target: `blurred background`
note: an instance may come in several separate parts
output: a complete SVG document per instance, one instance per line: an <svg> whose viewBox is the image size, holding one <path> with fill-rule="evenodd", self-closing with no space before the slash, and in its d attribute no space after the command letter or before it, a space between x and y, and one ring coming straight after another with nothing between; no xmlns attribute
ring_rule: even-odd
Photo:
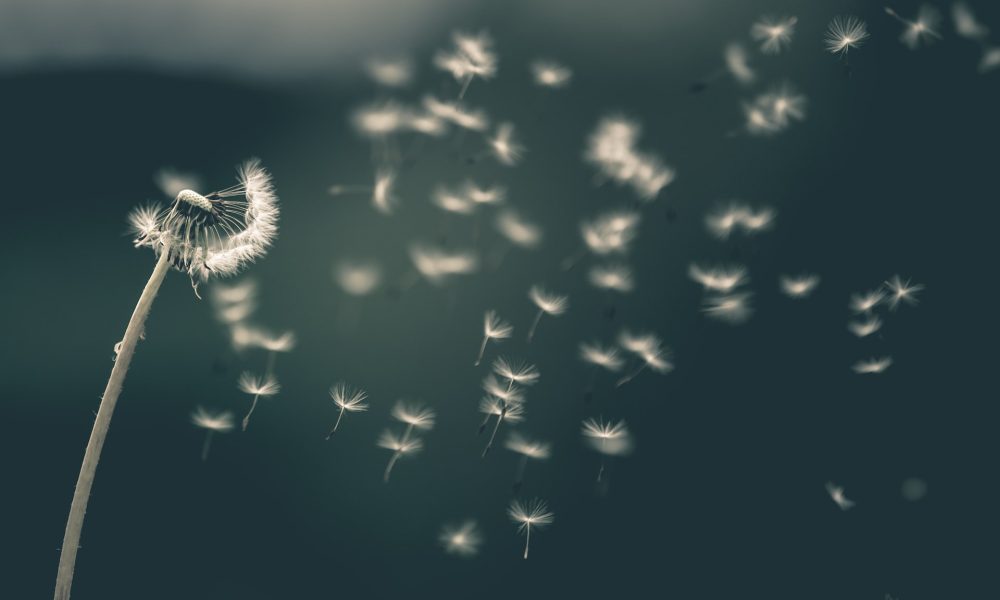
<svg viewBox="0 0 1000 600"><path fill-rule="evenodd" d="M439 597L940 598L983 592L998 529L993 364L997 137L999 72L980 73L983 45L957 35L946 3L938 2L942 40L913 52L898 41L903 27L876 3L700 0L334 1L244 1L4 0L0 5L0 75L4 188L2 275L3 553L0 597L46 598L51 592L73 487L116 344L155 261L150 251L131 247L124 217L137 204L168 201L154 179L163 167L196 174L207 191L231 185L237 163L256 155L272 173L283 205L279 241L247 275L260 285L254 323L298 336L296 349L276 359L282 393L260 404L248 431L216 435L208 462L199 460L204 433L189 422L196 405L243 414L250 400L235 388L240 370L264 370L264 351L235 352L208 299L197 300L185 274L170 272L152 311L118 406L94 486L77 564L73 598L215 599ZM331 184L371 184L375 171L370 143L351 127L352 110L387 97L418 106L425 93L452 99L460 86L431 62L455 29L490 32L499 56L498 77L471 83L464 102L514 126L527 151L514 168L485 157L478 133L426 140L407 158L395 184L400 207L389 217L376 212L365 195L329 195ZM642 210L640 233L628 257L637 282L631 295L608 295L587 284L588 261L567 272L559 264L580 249L579 221L638 202L631 188L599 183L583 156L586 138L603 115L622 113L643 123L639 145L676 169L678 178ZM517 456L499 447L481 460L479 386L488 366L473 367L486 308L514 323L515 337L486 350L537 363L542 380L528 391L527 418L518 431L553 443L553 458L529 464L522 495L547 499L556 521L533 537L530 561L506 513ZM445 214L429 201L434 188L470 180L507 189L507 204L544 228L538 250L510 249L501 264L446 283L406 285L415 241L492 254L502 246L488 206L475 218ZM645 373L616 391L611 375L600 377L590 403L583 392L591 371L577 358L579 341L611 341L621 328L657 332L674 351L675 372ZM687 266L697 261L746 264L755 314L739 326L707 319ZM847 331L849 295L876 287L896 272L926 286L919 305L892 313L878 334L859 340ZM388 485L381 478L389 453L374 444L397 398L421 399L439 413L421 454L399 462ZM807 119L770 138L746 134L741 104L784 80L808 97ZM748 240L720 242L705 231L705 215L733 197L778 210L774 229ZM635 454L613 461L604 486L594 484L599 458L580 438L580 420L597 415L626 420L636 439ZM846 63L823 49L823 34L833 16L851 13L867 21L871 37ZM793 42L778 56L761 55L748 30L764 14L798 16ZM369 297L350 297L334 281L334 264L344 260L376 261L383 284ZM380 55L412 57L416 72L409 87L386 91L366 77L365 60ZM443 524L476 518L486 541L468 561L445 553L436 539ZM369 391L371 410L346 417L336 437L323 441L337 414L326 390L339 379ZM567 315L543 319L531 345L523 337L535 313L526 292L536 282L570 297ZM566 89L535 87L528 65L537 58L554 58L574 70ZM778 292L780 273L816 272L823 278L813 297L795 302ZM731 41L744 44L757 81L741 85L724 72L723 50ZM856 376L850 364L880 354L894 356L892 368L877 376ZM857 507L841 512L823 489L828 480L843 486ZM1000 28L1000 5L969 2L980 22ZM927 483L926 496L908 501L901 488L910 477ZM895 2L899 14L913 16L918 4Z"/></svg>

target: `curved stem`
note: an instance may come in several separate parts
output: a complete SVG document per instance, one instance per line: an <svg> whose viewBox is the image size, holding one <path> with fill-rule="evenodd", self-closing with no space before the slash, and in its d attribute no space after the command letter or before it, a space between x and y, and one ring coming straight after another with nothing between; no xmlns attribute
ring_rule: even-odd
<svg viewBox="0 0 1000 600"><path fill-rule="evenodd" d="M531 343L536 330L541 318L544 313L544 310L539 310L533 322L528 334L527 338L527 342Z"/></svg>
<svg viewBox="0 0 1000 600"><path fill-rule="evenodd" d="M245 416L242 422L242 431L246 431L251 416L254 411L259 399L259 394L254 396L251 406L248 412Z"/></svg>
<svg viewBox="0 0 1000 600"><path fill-rule="evenodd" d="M616 387L620 387L626 383L630 381L646 368L648 364L646 361L643 361L641 365L636 369L629 374L623 377L616 383Z"/></svg>
<svg viewBox="0 0 1000 600"><path fill-rule="evenodd" d="M206 461L209 453L213 434L214 432L213 430L209 429L206 434L205 443L204 441L201 457L202 462Z"/></svg>
<svg viewBox="0 0 1000 600"><path fill-rule="evenodd" d="M169 269L169 248L162 248L157 262L131 316L119 349L111 374L107 383L85 453L74 494L62 544L54 596L55 600L69 600L76 558L87 506L101 452L108 432L112 415L138 342L144 330L144 324L157 293Z"/></svg>
<svg viewBox="0 0 1000 600"><path fill-rule="evenodd" d="M493 444L499 428L505 416L507 410L505 405L498 418L489 441L482 454L483 459L487 455Z"/></svg>
<svg viewBox="0 0 1000 600"><path fill-rule="evenodd" d="M530 523L526 529L526 543L524 553L522 558L526 560L528 556L530 541Z"/></svg>
<svg viewBox="0 0 1000 600"><path fill-rule="evenodd" d="M475 366L479 366L481 363L487 343L489 339L489 336L484 336L477 358L474 364Z"/></svg>
<svg viewBox="0 0 1000 600"><path fill-rule="evenodd" d="M337 430L341 421L345 411L344 407L341 407L338 417L333 427L326 437L325 439L328 441Z"/></svg>
<svg viewBox="0 0 1000 600"><path fill-rule="evenodd" d="M384 482L387 483L394 465L400 456L400 452L394 452L389 461L384 472L383 479Z"/></svg>

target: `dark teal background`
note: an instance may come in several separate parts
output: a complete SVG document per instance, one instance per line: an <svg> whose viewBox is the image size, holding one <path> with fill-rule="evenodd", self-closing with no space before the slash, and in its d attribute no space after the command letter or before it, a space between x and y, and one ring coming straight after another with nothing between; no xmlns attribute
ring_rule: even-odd
<svg viewBox="0 0 1000 600"><path fill-rule="evenodd" d="M896 41L900 28L874 3L720 2L716 17L684 32L669 27L657 44L588 48L545 35L559 20L514 21L498 3L482 7L472 21L442 22L439 38L416 52L422 72L406 99L455 89L428 61L453 26L490 28L501 56L499 79L473 83L466 100L516 124L529 152L516 169L465 159L479 150L477 137L430 143L399 179L400 210L391 219L378 215L364 199L330 198L327 185L370 181L369 147L348 128L348 111L376 95L365 80L301 80L275 85L129 69L10 71L2 77L2 294L3 464L0 598L44 598L50 595L73 485L113 352L154 260L125 237L125 215L134 205L160 197L151 175L165 164L199 173L212 189L230 184L237 163L255 155L272 171L282 203L280 238L267 258L249 272L261 285L259 321L298 333L299 347L276 363L283 393L259 406L249 431L217 437L208 463L199 462L202 436L188 421L197 404L243 412L248 400L234 388L241 368L262 369L263 354L233 355L207 301L195 300L185 275L171 272L156 302L111 427L87 516L75 579L74 599L471 598L901 598L994 597L997 499L995 245L1000 74L977 75L978 47L944 26L945 40L913 53ZM545 227L544 245L535 253L512 251L499 271L484 271L442 289L421 285L401 295L382 292L362 302L344 297L330 277L335 259L374 257L392 285L405 276L410 242L440 240L443 215L428 202L433 186L467 179L507 186L510 204ZM616 109L643 121L641 144L678 169L678 179L644 210L641 232L630 257L639 287L605 319L609 299L586 285L583 269L561 272L558 263L578 248L578 220L634 201L630 190L593 184L593 170L582 162L583 142L600 117ZM529 391L525 434L554 442L553 459L529 465L524 493L548 499L556 522L533 538L531 560L519 558L523 542L505 516L516 458L502 449L481 460L477 405L483 368L473 368L483 310L494 307L518 329L501 351L538 363L542 381ZM622 327L655 330L675 352L676 371L668 376L644 374L615 393L605 377L591 406L581 396L587 372L576 357L580 340L608 339ZM799 15L792 50L775 58L752 53L761 84L744 90L724 77L700 95L689 94L689 84L719 67L723 44L741 38L760 13ZM693 260L740 262L749 266L756 314L742 327L707 321L699 311L701 292L685 273ZM900 308L873 339L857 340L846 331L848 298L898 272L927 286L918 308ZM786 78L808 96L808 119L771 139L727 135L741 124L740 101ZM388 454L373 443L400 397L422 399L439 412L421 455L399 463L388 486L380 480ZM776 229L746 243L719 243L706 234L703 216L721 201L735 197L778 208ZM580 420L598 414L627 420L636 437L637 453L612 464L607 494L594 489L598 458L580 442ZM821 46L827 21L848 11L867 19L873 38L851 57L851 73ZM479 556L467 562L444 554L435 541L442 523L477 518L487 538ZM538 281L571 297L568 315L542 321L534 345L522 343L533 312L525 292ZM326 389L339 379L370 391L371 412L348 416L334 440L322 440L337 414ZM546 93L531 86L526 64L540 55L558 58L576 71L569 89ZM779 273L814 271L824 278L813 298L793 303L776 290ZM896 363L882 376L860 378L848 369L857 359L891 353ZM899 486L908 476L926 479L930 493L918 503L903 501ZM828 479L841 484L858 507L841 513L823 491ZM471 245L471 223L451 217L447 244ZM973 5L982 21L1000 28L1000 9L983 2ZM484 254L499 241L489 232L479 244ZM347 309L361 315L351 327L340 316Z"/></svg>

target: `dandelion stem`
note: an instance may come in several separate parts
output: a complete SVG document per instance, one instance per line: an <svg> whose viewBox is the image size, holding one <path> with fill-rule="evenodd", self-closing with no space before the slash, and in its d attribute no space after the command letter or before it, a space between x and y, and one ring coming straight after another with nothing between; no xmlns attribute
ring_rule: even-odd
<svg viewBox="0 0 1000 600"><path fill-rule="evenodd" d="M337 430L345 411L345 407L341 407L339 412L338 417L333 427L328 434L325 439L329 440Z"/></svg>
<svg viewBox="0 0 1000 600"><path fill-rule="evenodd" d="M482 434L487 426L490 419L493 416L492 413L487 413L484 419L479 428L478 434Z"/></svg>
<svg viewBox="0 0 1000 600"><path fill-rule="evenodd" d="M463 83L458 96L458 100L462 100L466 92L474 77L473 75L467 75Z"/></svg>
<svg viewBox="0 0 1000 600"><path fill-rule="evenodd" d="M487 343L489 339L489 336L484 336L479 352L477 359L474 364L475 366L479 366L481 363Z"/></svg>
<svg viewBox="0 0 1000 600"><path fill-rule="evenodd" d="M242 431L246 431L251 416L254 411L259 399L259 394L254 396L251 406L248 412L242 421Z"/></svg>
<svg viewBox="0 0 1000 600"><path fill-rule="evenodd" d="M539 310L536 316L528 333L527 340L528 343L531 343L536 330L542 316L543 316L544 312L543 310Z"/></svg>
<svg viewBox="0 0 1000 600"><path fill-rule="evenodd" d="M603 456L600 462L599 469L596 480L599 484L602 480L603 473L606 465L606 460Z"/></svg>
<svg viewBox="0 0 1000 600"><path fill-rule="evenodd" d="M523 559L527 560L528 556L530 541L530 524L528 524L526 528L526 543L524 552Z"/></svg>
<svg viewBox="0 0 1000 600"><path fill-rule="evenodd" d="M390 475L393 468L400 455L398 451L393 453L389 460L384 473L383 480L386 484L389 480Z"/></svg>
<svg viewBox="0 0 1000 600"><path fill-rule="evenodd" d="M67 521L60 557L54 596L55 600L69 600L76 558L87 506L101 452L108 432L112 415L138 342L144 330L144 325L156 295L169 269L169 249L164 247L133 312L120 345L115 362L104 392L83 460Z"/></svg>
<svg viewBox="0 0 1000 600"><path fill-rule="evenodd" d="M204 441L201 457L202 462L206 461L208 456L214 431L209 429L206 434L205 443Z"/></svg>
<svg viewBox="0 0 1000 600"><path fill-rule="evenodd" d="M644 360L641 365L636 369L630 373L618 380L615 387L620 387L626 383L630 381L646 368L649 364Z"/></svg>
<svg viewBox="0 0 1000 600"><path fill-rule="evenodd" d="M489 441L482 454L482 456L484 459L492 446L499 428L505 416L507 409L505 404L499 415L491 436Z"/></svg>

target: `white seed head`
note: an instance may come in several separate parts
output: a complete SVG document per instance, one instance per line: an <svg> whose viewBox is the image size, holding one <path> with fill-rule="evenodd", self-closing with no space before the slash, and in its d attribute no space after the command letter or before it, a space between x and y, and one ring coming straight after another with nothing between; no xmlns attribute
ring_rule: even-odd
<svg viewBox="0 0 1000 600"><path fill-rule="evenodd" d="M513 326L501 319L494 310L487 310L484 316L484 335L486 338L496 340L509 338L512 334L513 330Z"/></svg>
<svg viewBox="0 0 1000 600"><path fill-rule="evenodd" d="M545 526L552 523L554 519L554 513L549 511L547 503L537 498L524 502L517 500L513 500L510 505L507 512L509 518L515 523L519 525L518 531L522 532L528 527L540 529Z"/></svg>
<svg viewBox="0 0 1000 600"><path fill-rule="evenodd" d="M483 539L478 529L476 522L472 520L468 520L459 525L444 525L439 536L439 540L447 553L467 558L477 554Z"/></svg>
<svg viewBox="0 0 1000 600"><path fill-rule="evenodd" d="M379 286L382 277L381 268L377 263L370 261L353 261L343 260L338 263L334 270L334 277L339 286L348 294L356 296L365 296L370 294Z"/></svg>
<svg viewBox="0 0 1000 600"><path fill-rule="evenodd" d="M835 54L846 54L851 49L859 48L869 36L866 24L855 16L836 16L829 25L825 39L827 50Z"/></svg>
<svg viewBox="0 0 1000 600"><path fill-rule="evenodd" d="M531 63L531 70L535 84L541 87L556 89L564 87L568 85L572 77L572 72L569 68L550 60L538 60Z"/></svg>
<svg viewBox="0 0 1000 600"><path fill-rule="evenodd" d="M799 276L781 275L779 281L781 291L791 298L804 298L811 294L818 285L820 281L819 276L809 274L797 275Z"/></svg>
<svg viewBox="0 0 1000 600"><path fill-rule="evenodd" d="M581 360L590 364L596 365L613 372L620 371L626 361L621 357L617 348L613 346L603 347L599 342L587 343L585 342L580 344L579 348Z"/></svg>
<svg viewBox="0 0 1000 600"><path fill-rule="evenodd" d="M434 427L436 415L433 410L418 403L410 403L403 401L398 401L393 407L391 413L392 417L397 420L419 429L428 430Z"/></svg>
<svg viewBox="0 0 1000 600"><path fill-rule="evenodd" d="M634 282L631 270L629 266L624 264L609 264L605 265L594 265L588 273L588 277L591 284L600 289L610 290L625 293L631 292L634 288Z"/></svg>
<svg viewBox="0 0 1000 600"><path fill-rule="evenodd" d="M367 394L364 390L352 388L343 382L338 382L331 387L329 392L332 400L339 407L349 412L359 412L368 410L368 405L365 401L367 398Z"/></svg>
<svg viewBox="0 0 1000 600"><path fill-rule="evenodd" d="M412 60L406 57L376 57L368 60L365 65L366 70L370 78L379 85L393 88L406 87L413 81L414 69Z"/></svg>
<svg viewBox="0 0 1000 600"><path fill-rule="evenodd" d="M761 42L760 51L765 54L776 54L789 45L791 41L797 21L796 17L787 17L777 18L765 16L752 25L751 36L754 40Z"/></svg>
<svg viewBox="0 0 1000 600"><path fill-rule="evenodd" d="M505 447L514 452L533 459L538 460L548 459L551 454L551 443L529 440L517 432L513 432L505 443Z"/></svg>
<svg viewBox="0 0 1000 600"><path fill-rule="evenodd" d="M569 308L569 303L568 296L560 295L550 292L538 285L533 285L529 290L528 296L536 306L546 314L555 316L563 314Z"/></svg>
<svg viewBox="0 0 1000 600"><path fill-rule="evenodd" d="M538 247L542 240L543 235L541 227L524 219L517 213L509 209L501 211L498 215L495 222L497 230L508 240L513 244L526 249L533 249Z"/></svg>
<svg viewBox="0 0 1000 600"><path fill-rule="evenodd" d="M272 376L259 376L249 372L245 371L240 374L238 381L238 388L244 393L255 396L272 396L280 393L281 387L277 380Z"/></svg>
<svg viewBox="0 0 1000 600"><path fill-rule="evenodd" d="M859 374L878 374L883 372L891 366L893 361L890 356L882 356L859 361L852 366L852 370Z"/></svg>
<svg viewBox="0 0 1000 600"><path fill-rule="evenodd" d="M616 422L604 421L599 418L585 419L582 425L582 434L589 445L595 450L605 455L620 456L630 454L633 448L633 442L624 420Z"/></svg>
<svg viewBox="0 0 1000 600"><path fill-rule="evenodd" d="M227 411L212 413L199 406L191 415L192 423L198 427L218 432L228 432L234 428L234 417L232 413Z"/></svg>

